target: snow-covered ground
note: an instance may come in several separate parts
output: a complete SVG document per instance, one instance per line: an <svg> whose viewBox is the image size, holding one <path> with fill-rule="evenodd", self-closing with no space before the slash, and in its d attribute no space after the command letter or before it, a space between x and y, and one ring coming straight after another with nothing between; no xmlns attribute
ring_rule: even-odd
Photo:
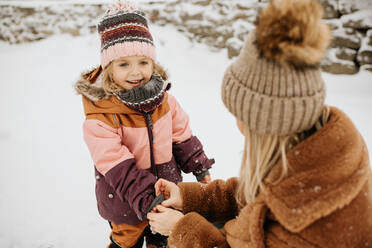
<svg viewBox="0 0 372 248"><path fill-rule="evenodd" d="M109 225L99 217L96 207L94 189L93 164L82 137L82 125L84 118L81 100L73 91L73 85L81 71L99 63L99 41L96 35L74 38L67 35L54 37L38 42L19 45L11 45L0 43L2 87L0 94L0 111L2 119L0 126L0 164L3 171L0 175L0 248L76 248L81 247L100 248L108 245ZM173 86L171 91L178 99L185 110L189 113L194 134L200 138L208 155L215 158L217 162L212 171L213 178L226 178L238 175L243 140L235 125L235 120L224 107L220 99L220 86L224 70L230 62L225 50L219 53L211 52L207 46L192 43L173 28L153 26L152 32L156 41L159 61L169 70ZM371 110L372 102L372 73L363 71L353 76L339 76L324 74L328 89L328 103L338 106L351 116L372 150ZM186 176L186 180L195 180L190 176Z"/></svg>

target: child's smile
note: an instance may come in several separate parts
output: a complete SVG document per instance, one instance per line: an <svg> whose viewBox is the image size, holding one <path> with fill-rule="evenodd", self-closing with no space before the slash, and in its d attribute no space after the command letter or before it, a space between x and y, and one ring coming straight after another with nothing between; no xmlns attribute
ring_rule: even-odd
<svg viewBox="0 0 372 248"><path fill-rule="evenodd" d="M142 85L143 82L144 84L144 79L142 78L143 79L135 80L130 80L130 81L128 80L126 81L127 83L133 85L131 86L136 87Z"/></svg>

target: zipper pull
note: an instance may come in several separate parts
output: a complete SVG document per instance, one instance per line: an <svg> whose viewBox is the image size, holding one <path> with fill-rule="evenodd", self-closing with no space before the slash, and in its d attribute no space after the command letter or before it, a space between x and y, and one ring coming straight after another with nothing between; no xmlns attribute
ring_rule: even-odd
<svg viewBox="0 0 372 248"><path fill-rule="evenodd" d="M146 119L148 124L151 129L153 129L153 125L152 121L151 116L148 112L146 115Z"/></svg>
<svg viewBox="0 0 372 248"><path fill-rule="evenodd" d="M151 114L149 113L147 113L146 116L147 122L151 130L153 130L153 123L151 118ZM154 143L154 137L152 133L151 135L152 139L151 142Z"/></svg>

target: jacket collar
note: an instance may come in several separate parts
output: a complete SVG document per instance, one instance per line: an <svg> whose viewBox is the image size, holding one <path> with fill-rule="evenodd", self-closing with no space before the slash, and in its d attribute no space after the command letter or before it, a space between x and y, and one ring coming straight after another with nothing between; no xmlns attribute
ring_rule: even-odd
<svg viewBox="0 0 372 248"><path fill-rule="evenodd" d="M90 100L94 102L101 101L99 100L109 99L112 95L112 94L105 92L102 86L103 74L103 70L101 66L98 66L94 68L86 71L81 74L79 79L77 81L74 86L76 92L84 96ZM167 91L170 87L170 83L166 81L165 83L166 89Z"/></svg>
<svg viewBox="0 0 372 248"><path fill-rule="evenodd" d="M336 108L331 108L330 119L326 125L292 149L287 154L287 158L289 165L289 171L287 176L278 183L274 183L281 173L280 166L276 165L265 180L266 190L262 192L266 203L277 220L290 231L295 232L299 232L317 220L350 203L360 191L370 174L368 152L365 144L361 136L349 118L341 111Z"/></svg>
<svg viewBox="0 0 372 248"><path fill-rule="evenodd" d="M74 87L77 93L83 96L83 101L84 111L86 115L91 114L98 114L105 113L116 114L114 113L128 114L139 113L136 109L126 104L122 101L116 96L105 91L102 86L103 72L102 67L98 66L90 70L83 72L77 82L76 82ZM165 91L169 89L170 83L165 82L165 87L161 95L161 100L165 99ZM155 99L157 99L156 106L159 106L159 97Z"/></svg>
<svg viewBox="0 0 372 248"><path fill-rule="evenodd" d="M111 95L107 94L102 87L102 85L103 71L101 66L97 67L87 71L83 72L77 82L76 82L74 87L77 93L82 95L86 97L90 100L94 102L104 99L108 99Z"/></svg>

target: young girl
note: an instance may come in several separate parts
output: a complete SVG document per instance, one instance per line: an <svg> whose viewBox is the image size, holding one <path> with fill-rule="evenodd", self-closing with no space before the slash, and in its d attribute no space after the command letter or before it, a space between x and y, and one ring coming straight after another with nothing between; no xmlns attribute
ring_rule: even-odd
<svg viewBox="0 0 372 248"><path fill-rule="evenodd" d="M109 7L97 28L101 39L101 66L83 75L74 88L82 95L86 120L83 127L85 141L88 147L95 165L96 193L99 213L104 219L108 220L112 229L110 248L120 247L124 248L141 247L145 236L147 247L167 247L167 238L158 234L154 235L147 227L146 214L155 197L154 184L159 177L177 183L182 180L181 171L194 174L199 181L206 183L210 181L208 170L214 162L205 155L200 141L191 133L188 117L173 96L167 93L170 86L166 72L156 63L155 50L152 37L149 31L144 13L131 4L119 2Z"/></svg>
<svg viewBox="0 0 372 248"><path fill-rule="evenodd" d="M372 247L372 177L367 148L360 134L347 115L337 108L324 105L325 85L321 77L319 63L330 40L328 28L321 20L321 5L313 0L274 0L260 13L255 31L250 32L237 60L226 70L222 86L222 98L225 105L236 118L239 128L245 139L245 144L239 179L233 178L226 181L216 180L205 187L192 183L174 184L161 179L155 185L157 194L162 193L169 198L156 208L159 213L148 213L152 230L169 236L169 246L178 248L195 247L203 248L212 247L307 247L354 247L363 248ZM226 223L222 230L215 228L209 221ZM166 208L172 206L183 211Z"/></svg>

